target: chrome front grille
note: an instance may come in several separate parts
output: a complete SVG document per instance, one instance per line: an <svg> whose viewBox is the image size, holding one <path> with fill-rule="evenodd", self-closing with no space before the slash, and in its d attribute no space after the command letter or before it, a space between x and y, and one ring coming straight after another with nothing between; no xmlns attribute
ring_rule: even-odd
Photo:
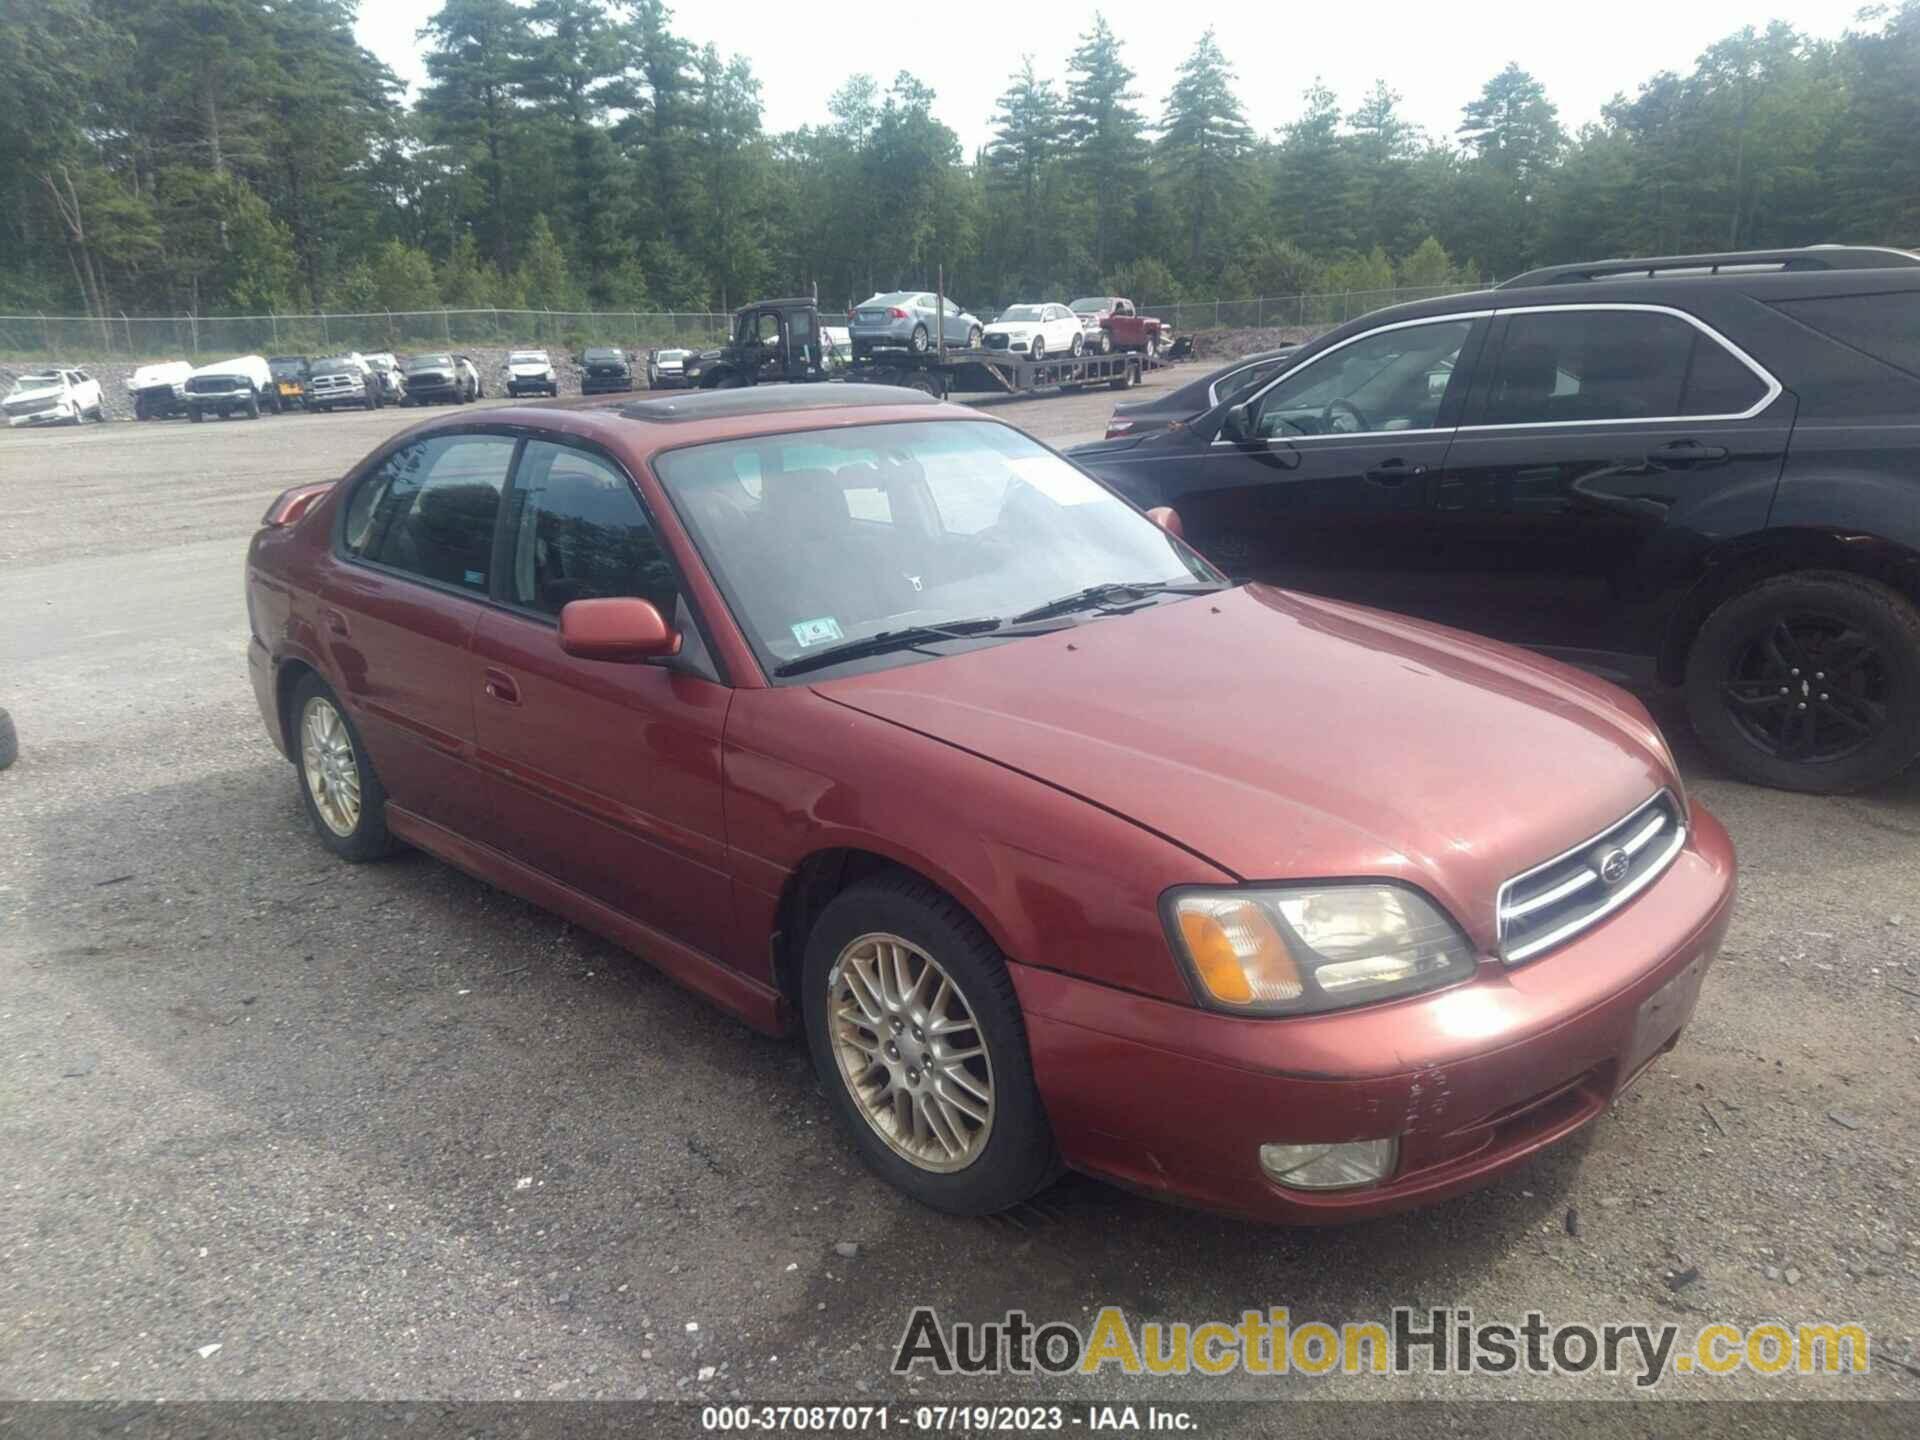
<svg viewBox="0 0 1920 1440"><path fill-rule="evenodd" d="M1620 908L1654 881L1677 856L1687 837L1685 815L1676 796L1664 789L1613 826L1568 851L1505 882L1498 896L1499 951L1506 964L1518 964L1569 940Z"/></svg>

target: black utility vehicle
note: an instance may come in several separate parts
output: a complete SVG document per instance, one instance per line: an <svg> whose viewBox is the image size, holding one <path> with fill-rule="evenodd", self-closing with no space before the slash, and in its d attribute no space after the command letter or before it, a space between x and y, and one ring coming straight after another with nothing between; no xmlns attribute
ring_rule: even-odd
<svg viewBox="0 0 1920 1440"><path fill-rule="evenodd" d="M1920 254L1834 245L1807 249L1612 261L1534 270L1493 290L1380 310L1311 342L1264 387L1224 401L1183 427L1077 447L1072 457L1144 507L1173 505L1197 547L1237 574L1396 610L1538 648L1631 684L1680 686L1697 732L1729 769L1756 782L1815 792L1845 791L1895 776L1920 753Z"/></svg>
<svg viewBox="0 0 1920 1440"><path fill-rule="evenodd" d="M625 352L617 348L590 348L583 352L581 389L583 395L632 391L634 387L632 365Z"/></svg>
<svg viewBox="0 0 1920 1440"><path fill-rule="evenodd" d="M1250 354L1177 387L1156 394L1144 400L1116 406L1107 425L1106 438L1137 437L1173 425L1184 424L1276 376L1287 361L1301 348L1295 344L1277 349Z"/></svg>

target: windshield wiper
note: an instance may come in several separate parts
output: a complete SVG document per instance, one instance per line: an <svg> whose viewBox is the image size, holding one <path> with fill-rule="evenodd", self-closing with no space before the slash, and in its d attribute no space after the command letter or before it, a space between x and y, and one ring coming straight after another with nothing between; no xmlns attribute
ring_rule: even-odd
<svg viewBox="0 0 1920 1440"><path fill-rule="evenodd" d="M1113 600L1162 594L1180 594L1195 595L1215 592L1226 587L1212 582L1143 581L1139 582L1103 582L1052 600L1012 617L1010 624L1018 624L1071 613L1077 610L1100 607Z"/></svg>
<svg viewBox="0 0 1920 1440"><path fill-rule="evenodd" d="M939 625L917 625L857 638L800 656L774 667L773 676L783 677L813 670L848 660L913 648L933 641L959 639L999 631L1008 623L998 616L945 622Z"/></svg>

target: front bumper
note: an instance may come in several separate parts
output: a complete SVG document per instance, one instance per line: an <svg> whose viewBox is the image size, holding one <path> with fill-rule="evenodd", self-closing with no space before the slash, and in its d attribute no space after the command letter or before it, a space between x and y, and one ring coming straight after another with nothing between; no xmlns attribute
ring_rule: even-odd
<svg viewBox="0 0 1920 1440"><path fill-rule="evenodd" d="M417 404L451 400L463 393L463 387L452 380L421 381L409 380L406 386L405 398Z"/></svg>
<svg viewBox="0 0 1920 1440"><path fill-rule="evenodd" d="M1242 1019L1156 1000L1026 965L1011 966L1047 1111L1068 1164L1172 1200L1283 1224L1343 1223L1431 1203L1486 1184L1587 1124L1679 1037L1731 918L1736 876L1731 844L1717 820L1695 804L1690 842L1663 877L1632 903L1563 947L1512 969L1486 958L1474 980L1433 994L1330 1014L1279 1020ZM1401 1141L1397 1168L1379 1184L1341 1191L1302 1191L1276 1185L1258 1166L1261 1144L1342 1142L1390 1137Z"/></svg>
<svg viewBox="0 0 1920 1440"><path fill-rule="evenodd" d="M68 408L60 407L51 409L20 414L8 412L8 420L9 428L29 427L33 426L77 423L77 414Z"/></svg>
<svg viewBox="0 0 1920 1440"><path fill-rule="evenodd" d="M588 394L625 392L633 390L634 384L632 375L608 375L606 376L585 376L582 380L582 394Z"/></svg>
<svg viewBox="0 0 1920 1440"><path fill-rule="evenodd" d="M526 377L516 376L508 379L506 387L510 397L526 393L544 393L557 388L557 379L542 377Z"/></svg>
<svg viewBox="0 0 1920 1440"><path fill-rule="evenodd" d="M692 383L684 369L653 371L649 376L649 389L659 389L690 388Z"/></svg>

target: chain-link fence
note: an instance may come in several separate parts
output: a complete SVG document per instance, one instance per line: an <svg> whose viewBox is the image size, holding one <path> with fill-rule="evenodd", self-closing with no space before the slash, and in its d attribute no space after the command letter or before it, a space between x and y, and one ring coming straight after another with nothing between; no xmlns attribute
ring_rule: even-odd
<svg viewBox="0 0 1920 1440"><path fill-rule="evenodd" d="M1383 307L1481 289L1483 285L1462 283L1437 286L1341 291L1232 301L1222 300L1167 303L1140 303L1140 311L1168 323L1177 335L1225 329L1258 329L1293 327L1326 329Z"/></svg>
<svg viewBox="0 0 1920 1440"><path fill-rule="evenodd" d="M729 316L710 312L564 312L540 310L446 309L429 311L200 317L196 316L148 317L0 316L0 359L78 362L111 358L213 360L246 353L324 355L348 352L417 351L441 347L542 347L574 351L595 344L641 350L672 345L696 347L721 344L729 332ZM1384 306L1475 289L1471 284L1330 292L1250 299L1141 304L1142 311L1168 322L1176 333L1279 327L1325 328Z"/></svg>
<svg viewBox="0 0 1920 1440"><path fill-rule="evenodd" d="M705 312L630 313L469 309L348 314L138 317L0 316L0 357L75 362L110 358L214 360L247 353L321 356L350 352L407 352L435 349L534 347L573 350L599 344L639 350L676 345L694 347L719 345L728 335L729 316Z"/></svg>

